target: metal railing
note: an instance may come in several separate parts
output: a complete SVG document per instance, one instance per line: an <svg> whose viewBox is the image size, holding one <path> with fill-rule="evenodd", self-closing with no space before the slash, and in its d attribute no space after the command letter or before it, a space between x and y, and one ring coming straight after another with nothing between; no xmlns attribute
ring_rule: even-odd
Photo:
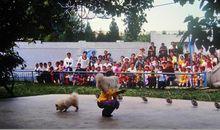
<svg viewBox="0 0 220 130"><path fill-rule="evenodd" d="M135 75L142 75L140 76L143 81L144 85L145 83L145 77L146 75L150 75L152 74L156 76L157 75L161 74L171 76L175 76L176 82L178 82L178 78L176 78L180 75L186 75L191 76L191 81L193 75L197 75L201 77L203 82L201 86L201 83L200 86L207 87L207 81L206 72L200 73L183 73L179 72L171 73L164 72L160 73L154 72L123 72L119 73L114 73L116 76L121 75L121 74L126 76ZM13 72L14 76L14 79L17 81L24 81L37 82L37 77L41 75L43 72L30 71L22 70L17 70ZM58 74L62 76L62 78L67 75L79 75L88 76L92 74L94 75L98 73L96 72L78 71L65 71L61 72L57 72L47 73L51 75ZM158 80L156 80L157 82L158 85ZM192 86L193 87L194 87L193 83ZM59 77L60 79L60 76Z"/></svg>

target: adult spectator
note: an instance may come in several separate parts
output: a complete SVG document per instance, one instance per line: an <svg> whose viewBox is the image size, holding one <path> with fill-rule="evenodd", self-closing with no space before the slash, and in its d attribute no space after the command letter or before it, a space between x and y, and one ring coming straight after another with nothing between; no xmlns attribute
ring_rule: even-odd
<svg viewBox="0 0 220 130"><path fill-rule="evenodd" d="M111 56L111 53L108 53L107 56L106 60L109 60L110 63L113 63L113 60Z"/></svg>
<svg viewBox="0 0 220 130"><path fill-rule="evenodd" d="M119 62L122 66L123 65L125 56L121 56Z"/></svg>
<svg viewBox="0 0 220 130"><path fill-rule="evenodd" d="M47 63L44 63L43 66L42 78L44 83L50 83L51 81L51 76L49 72L49 69Z"/></svg>
<svg viewBox="0 0 220 130"><path fill-rule="evenodd" d="M51 73L54 69L52 65L52 62L48 62L48 69Z"/></svg>
<svg viewBox="0 0 220 130"><path fill-rule="evenodd" d="M54 70L53 74L54 72L54 83L60 83L59 75L60 75L59 71L59 67L60 63L58 60L55 64Z"/></svg>
<svg viewBox="0 0 220 130"><path fill-rule="evenodd" d="M124 63L122 64L122 68L125 68L127 70L130 66L130 62L128 57L125 57L124 59Z"/></svg>
<svg viewBox="0 0 220 130"><path fill-rule="evenodd" d="M102 64L100 59L99 58L95 64L94 63L95 68L99 67L102 68L103 64Z"/></svg>
<svg viewBox="0 0 220 130"><path fill-rule="evenodd" d="M92 51L92 54L90 58L89 65L92 66L96 63L97 59L96 52L94 51Z"/></svg>
<svg viewBox="0 0 220 130"><path fill-rule="evenodd" d="M159 57L167 56L167 48L164 43L161 43L161 46L159 50Z"/></svg>
<svg viewBox="0 0 220 130"><path fill-rule="evenodd" d="M141 48L139 52L138 51L137 56L141 55L144 59L148 56L147 55L144 48Z"/></svg>
<svg viewBox="0 0 220 130"><path fill-rule="evenodd" d="M154 42L151 42L151 44L148 50L148 55L152 55L152 53L155 57L156 55L156 45L155 47Z"/></svg>
<svg viewBox="0 0 220 130"><path fill-rule="evenodd" d="M80 63L81 65L82 71L86 71L87 66L89 66L89 59L87 57L87 53L85 50L82 55L82 56L79 57L77 64Z"/></svg>
<svg viewBox="0 0 220 130"><path fill-rule="evenodd" d="M104 50L103 60L106 60L109 52L106 50Z"/></svg>
<svg viewBox="0 0 220 130"><path fill-rule="evenodd" d="M177 43L173 42L171 42L172 47L169 49L169 55L171 52L176 56L178 56L178 52Z"/></svg>
<svg viewBox="0 0 220 130"><path fill-rule="evenodd" d="M113 76L114 74L113 69L112 71L112 66L110 65L108 66L107 67L106 74L104 75L109 76Z"/></svg>
<svg viewBox="0 0 220 130"><path fill-rule="evenodd" d="M38 83L40 82L40 73L39 68L40 68L38 63L36 63L35 66L34 70L35 72L35 76Z"/></svg>
<svg viewBox="0 0 220 130"><path fill-rule="evenodd" d="M174 73L175 72L173 66L172 62L170 61L169 60L166 64L166 68L162 70L163 72L170 73ZM167 74L167 83L168 87L170 84L173 85L173 81L175 80L175 74Z"/></svg>
<svg viewBox="0 0 220 130"><path fill-rule="evenodd" d="M137 62L136 60L135 67L137 70L138 66L142 66L143 69L144 65L144 61L141 55L138 55Z"/></svg>
<svg viewBox="0 0 220 130"><path fill-rule="evenodd" d="M73 69L73 60L71 56L71 53L69 52L68 51L67 56L64 60L64 66L67 72L68 71L72 71Z"/></svg>
<svg viewBox="0 0 220 130"><path fill-rule="evenodd" d="M112 66L112 63L108 60L110 59L106 59L106 63L103 64L103 66L108 67L108 66Z"/></svg>
<svg viewBox="0 0 220 130"><path fill-rule="evenodd" d="M135 64L137 59L136 60L136 56L135 53L132 53L130 59L130 64Z"/></svg>
<svg viewBox="0 0 220 130"><path fill-rule="evenodd" d="M64 65L64 61L62 60L60 60L59 69L58 69L60 73L59 72L59 77L60 79L59 80L62 85L64 82L64 73L63 72L65 68Z"/></svg>

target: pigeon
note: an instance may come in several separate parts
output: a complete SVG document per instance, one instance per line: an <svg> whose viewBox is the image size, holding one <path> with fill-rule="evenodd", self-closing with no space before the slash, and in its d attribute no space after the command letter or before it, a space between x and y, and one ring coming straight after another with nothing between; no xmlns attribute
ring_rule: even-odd
<svg viewBox="0 0 220 130"><path fill-rule="evenodd" d="M220 109L220 104L217 102L214 103L214 104L217 109Z"/></svg>
<svg viewBox="0 0 220 130"><path fill-rule="evenodd" d="M143 96L142 98L144 102L148 102L148 99L147 98Z"/></svg>
<svg viewBox="0 0 220 130"><path fill-rule="evenodd" d="M100 95L98 94L94 95L97 97L95 98L99 98Z"/></svg>
<svg viewBox="0 0 220 130"><path fill-rule="evenodd" d="M198 105L197 101L194 99L192 99L191 102L194 107L197 107Z"/></svg>
<svg viewBox="0 0 220 130"><path fill-rule="evenodd" d="M166 99L167 103L172 104L172 99L170 98L168 98Z"/></svg>

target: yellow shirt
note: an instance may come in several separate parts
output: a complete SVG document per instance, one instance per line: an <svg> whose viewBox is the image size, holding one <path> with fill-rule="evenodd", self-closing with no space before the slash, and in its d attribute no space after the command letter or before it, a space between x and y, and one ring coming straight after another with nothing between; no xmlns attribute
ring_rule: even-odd
<svg viewBox="0 0 220 130"><path fill-rule="evenodd" d="M109 88L111 89L107 89L109 90L105 93L102 91L98 99L96 100L99 102L107 101L108 100L112 100L113 97L117 95L116 94L117 90L115 89Z"/></svg>

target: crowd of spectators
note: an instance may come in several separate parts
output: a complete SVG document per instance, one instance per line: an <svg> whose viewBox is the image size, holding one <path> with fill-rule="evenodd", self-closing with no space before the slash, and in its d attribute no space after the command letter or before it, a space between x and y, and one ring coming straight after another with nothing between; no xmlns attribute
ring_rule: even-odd
<svg viewBox="0 0 220 130"><path fill-rule="evenodd" d="M142 88L146 87L153 88L159 88L163 89L167 86L173 85L189 87L195 86L197 87L201 87L203 83L203 72L211 71L214 66L218 64L218 59L214 51L208 54L204 54L202 47L198 52L193 54L190 61L190 54L187 52L183 54L180 53L175 43L171 43L173 48L168 49L163 42L158 50L153 41L147 51L141 47L138 53L132 53L129 57L123 56L120 57L120 60L116 61L111 57L112 54L108 51L106 49L102 55L96 55L95 51L92 52L92 55L88 56L87 52L85 50L82 54L78 59L75 65L71 53L68 52L66 58L62 60L55 62L54 68L51 62L45 63L37 63L35 67L36 75L37 82L42 83L55 83L70 84L82 86L88 85L93 86L95 85L95 75L100 72L107 76L115 75L119 77L119 84L123 87L127 87L132 88L137 86ZM156 52L156 51L158 51L158 56Z"/></svg>

